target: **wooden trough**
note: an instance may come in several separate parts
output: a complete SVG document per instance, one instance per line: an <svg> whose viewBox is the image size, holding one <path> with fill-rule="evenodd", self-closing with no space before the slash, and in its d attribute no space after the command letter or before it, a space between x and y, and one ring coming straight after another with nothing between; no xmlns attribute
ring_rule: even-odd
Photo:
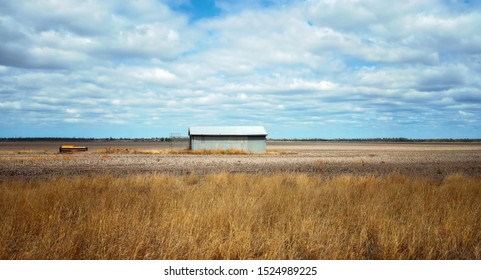
<svg viewBox="0 0 481 280"><path fill-rule="evenodd" d="M59 149L59 152L62 153L68 153L79 152L83 152L88 151L88 147L84 146L65 145L64 145L61 145Z"/></svg>

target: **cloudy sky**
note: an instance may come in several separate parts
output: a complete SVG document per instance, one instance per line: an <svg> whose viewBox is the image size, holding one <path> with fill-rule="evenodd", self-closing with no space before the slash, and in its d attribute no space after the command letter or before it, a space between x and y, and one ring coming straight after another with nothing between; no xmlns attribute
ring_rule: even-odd
<svg viewBox="0 0 481 280"><path fill-rule="evenodd" d="M129 1L103 0L0 0L0 137L163 137L172 132L187 134L187 127L194 125L264 125L272 138L360 138L383 137L432 138L481 138L481 1L441 0L386 1L382 0L319 0L293 1L255 0L239 1L217 0L133 0Z"/></svg>

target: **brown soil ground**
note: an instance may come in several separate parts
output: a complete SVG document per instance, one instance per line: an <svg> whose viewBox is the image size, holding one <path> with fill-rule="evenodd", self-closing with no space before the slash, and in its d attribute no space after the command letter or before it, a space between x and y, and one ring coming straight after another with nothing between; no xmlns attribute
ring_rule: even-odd
<svg viewBox="0 0 481 280"><path fill-rule="evenodd" d="M416 176L426 176L442 179L448 174L461 173L470 176L481 176L481 143L388 143L362 142L358 143L348 142L267 142L267 154L233 155L213 155L169 154L169 149L180 150L187 148L185 143L176 143L173 147L168 143L149 141L103 141L75 142L74 145L90 147L88 152L71 154L59 154L58 149L61 144L71 144L52 141L2 141L0 145L0 179L19 178L48 177L58 175L83 175L105 173L120 174L165 173L185 174L192 173L202 174L224 172L266 173L283 172L302 172L332 177L341 174L368 175L386 175L394 172ZM119 153L109 154L95 152L109 148L109 147L141 151L162 151L162 153L142 154Z"/></svg>

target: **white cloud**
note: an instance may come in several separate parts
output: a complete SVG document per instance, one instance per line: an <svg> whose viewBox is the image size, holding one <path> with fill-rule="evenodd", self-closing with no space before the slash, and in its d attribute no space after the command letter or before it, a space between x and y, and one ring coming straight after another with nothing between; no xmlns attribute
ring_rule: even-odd
<svg viewBox="0 0 481 280"><path fill-rule="evenodd" d="M458 134L473 133L473 120L479 120L481 99L481 35L481 14L479 6L453 1L424 0L395 3L377 0L357 1L316 0L300 2L250 1L234 5L227 1L217 2L220 13L217 17L189 21L189 16L172 10L167 5L181 5L170 1L162 3L152 0L128 1L52 1L4 1L0 4L0 107L7 120L17 119L23 123L75 124L90 123L131 127L144 123L143 131L150 131L148 125L171 126L198 124L267 124L274 127L305 124L311 127L307 134L311 135L317 126L343 131L356 127L372 128L372 135L383 132L378 128L388 124L409 133L411 126L432 125L440 133L449 130L442 127L469 123L469 133L460 129Z"/></svg>
<svg viewBox="0 0 481 280"><path fill-rule="evenodd" d="M0 108L2 108L4 110L9 110L13 109L14 110L18 110L22 108L21 103L18 101L14 102L0 102Z"/></svg>
<svg viewBox="0 0 481 280"><path fill-rule="evenodd" d="M181 42L179 33L173 29L167 28L162 24L141 24L131 29L119 31L113 39L110 49L105 49L104 51L125 55L146 57L167 58L174 58L187 49Z"/></svg>
<svg viewBox="0 0 481 280"><path fill-rule="evenodd" d="M463 111L458 111L459 115L461 115L463 117L469 117L469 118L474 116L474 114L472 113L467 112Z"/></svg>
<svg viewBox="0 0 481 280"><path fill-rule="evenodd" d="M137 80L162 84L169 84L174 83L179 80L175 75L168 71L164 69L158 68L124 68L125 75L132 75L133 78Z"/></svg>

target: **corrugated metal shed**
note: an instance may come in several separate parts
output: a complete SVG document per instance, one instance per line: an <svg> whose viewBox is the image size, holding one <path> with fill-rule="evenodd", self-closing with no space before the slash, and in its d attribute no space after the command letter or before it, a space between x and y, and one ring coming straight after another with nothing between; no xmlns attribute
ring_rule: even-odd
<svg viewBox="0 0 481 280"><path fill-rule="evenodd" d="M255 135L266 136L267 132L263 126L194 126L189 128L189 135L212 135L210 136L219 135L234 136L238 135L239 136L244 135L242 136Z"/></svg>
<svg viewBox="0 0 481 280"><path fill-rule="evenodd" d="M190 144L190 148L193 150L222 150L235 149L254 153L261 152L265 152L266 148L266 139L267 133L264 127L260 126L194 126L189 128Z"/></svg>

